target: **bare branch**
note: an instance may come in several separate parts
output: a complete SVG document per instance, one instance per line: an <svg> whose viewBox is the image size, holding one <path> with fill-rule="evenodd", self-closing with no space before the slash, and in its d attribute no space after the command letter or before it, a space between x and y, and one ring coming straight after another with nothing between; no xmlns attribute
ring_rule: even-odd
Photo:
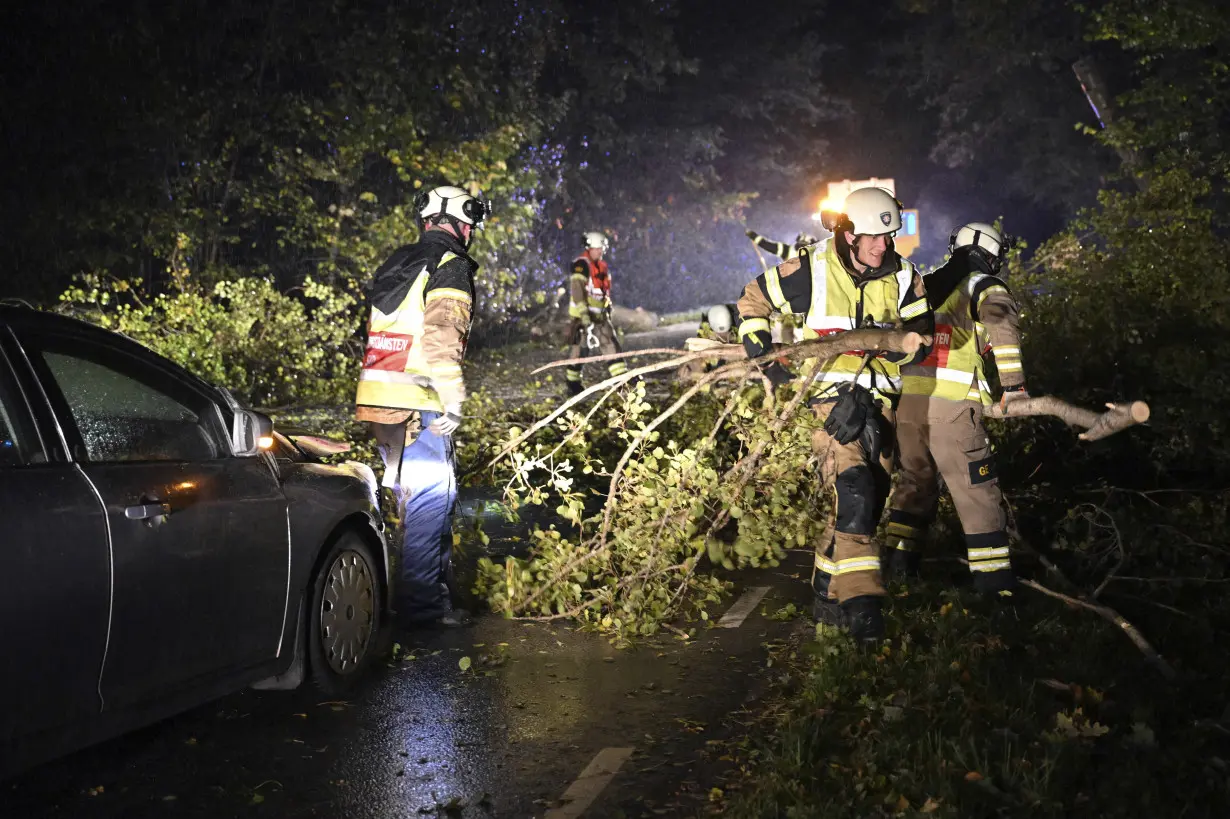
<svg viewBox="0 0 1230 819"><path fill-rule="evenodd" d="M1022 585L1071 605L1092 611L1120 628L1123 632L1142 653L1148 662L1152 665L1168 680L1174 680L1177 676L1174 670L1152 646L1139 630L1115 610L1105 605L1094 603L1064 594L1045 587L1035 581L1026 579L1020 581Z"/></svg>
<svg viewBox="0 0 1230 819"><path fill-rule="evenodd" d="M1139 401L1123 404L1107 403L1107 412L1099 413L1078 407L1054 396L1043 396L1010 402L1005 406L996 404L986 408L985 414L991 418L1010 418L1045 415L1056 417L1071 425L1085 429L1078 437L1084 441L1099 440L1137 424L1145 423L1150 416L1150 409L1147 403Z"/></svg>

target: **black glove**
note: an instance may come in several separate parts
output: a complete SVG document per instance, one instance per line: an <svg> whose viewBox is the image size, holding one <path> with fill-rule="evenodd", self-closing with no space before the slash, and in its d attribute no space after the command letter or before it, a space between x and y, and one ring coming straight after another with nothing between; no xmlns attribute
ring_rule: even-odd
<svg viewBox="0 0 1230 819"><path fill-rule="evenodd" d="M758 238L758 234L754 231L749 229L744 232L748 238L754 240Z"/></svg>
<svg viewBox="0 0 1230 819"><path fill-rule="evenodd" d="M763 368L762 372L769 380L775 389L793 380L794 376L786 367L779 362L774 361Z"/></svg>
<svg viewBox="0 0 1230 819"><path fill-rule="evenodd" d="M838 397L824 424L824 431L842 445L848 444L859 438L870 421L874 421L875 401L870 391L852 382L848 382L837 386Z"/></svg>

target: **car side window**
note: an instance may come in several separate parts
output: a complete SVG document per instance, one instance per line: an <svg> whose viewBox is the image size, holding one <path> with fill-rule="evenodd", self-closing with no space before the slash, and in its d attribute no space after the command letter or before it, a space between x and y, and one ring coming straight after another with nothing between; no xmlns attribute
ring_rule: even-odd
<svg viewBox="0 0 1230 819"><path fill-rule="evenodd" d="M52 398L60 414L68 412L80 439L81 455L92 462L163 461L207 461L230 454L215 404L154 367L120 351L96 345L83 345L72 339L47 337L36 340L35 351L45 381L50 378L49 392L59 393Z"/></svg>
<svg viewBox="0 0 1230 819"><path fill-rule="evenodd" d="M44 461L41 444L30 424L26 409L6 364L4 357L0 353L0 468Z"/></svg>

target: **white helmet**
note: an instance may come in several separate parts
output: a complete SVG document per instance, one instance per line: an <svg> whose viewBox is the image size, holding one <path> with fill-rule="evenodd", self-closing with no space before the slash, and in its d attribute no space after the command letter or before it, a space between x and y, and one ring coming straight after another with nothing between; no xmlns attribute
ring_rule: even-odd
<svg viewBox="0 0 1230 819"><path fill-rule="evenodd" d="M1004 258L1012 241L1012 236L1006 236L984 221L973 221L954 230L948 238L948 252L952 253L963 247L969 247L991 265L991 271L997 275L1004 266Z"/></svg>
<svg viewBox="0 0 1230 819"><path fill-rule="evenodd" d="M981 248L995 257L999 256L1003 243L1001 233L990 224L979 222L971 222L954 230L950 237L949 248L950 252L962 247L971 246Z"/></svg>
<svg viewBox="0 0 1230 819"><path fill-rule="evenodd" d="M845 230L857 235L878 235L896 233L901 227L901 204L887 189L876 187L866 187L854 190L846 198L842 209L845 219L844 224L836 225L840 229Z"/></svg>
<svg viewBox="0 0 1230 819"><path fill-rule="evenodd" d="M609 241L604 233L597 231L590 231L583 234L586 249L599 249L605 251L609 249Z"/></svg>
<svg viewBox="0 0 1230 819"><path fill-rule="evenodd" d="M487 200L473 196L463 189L455 186L444 185L425 192L420 191L416 196L413 203L416 215L421 225L433 217L445 217L459 223L471 225L478 228L491 213L491 205Z"/></svg>
<svg viewBox="0 0 1230 819"><path fill-rule="evenodd" d="M728 332L731 328L733 323L731 313L728 307L722 303L711 307L707 313L707 319L711 329L715 332L722 333Z"/></svg>

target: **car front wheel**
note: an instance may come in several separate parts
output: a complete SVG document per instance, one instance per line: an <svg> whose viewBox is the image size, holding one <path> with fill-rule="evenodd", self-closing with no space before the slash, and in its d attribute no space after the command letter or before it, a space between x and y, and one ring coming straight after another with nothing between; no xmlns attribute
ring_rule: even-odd
<svg viewBox="0 0 1230 819"><path fill-rule="evenodd" d="M375 654L380 624L380 580L370 548L357 533L347 532L337 539L328 552L314 581L309 611L308 638L310 672L315 683L324 693L337 694L347 690L370 663Z"/></svg>

